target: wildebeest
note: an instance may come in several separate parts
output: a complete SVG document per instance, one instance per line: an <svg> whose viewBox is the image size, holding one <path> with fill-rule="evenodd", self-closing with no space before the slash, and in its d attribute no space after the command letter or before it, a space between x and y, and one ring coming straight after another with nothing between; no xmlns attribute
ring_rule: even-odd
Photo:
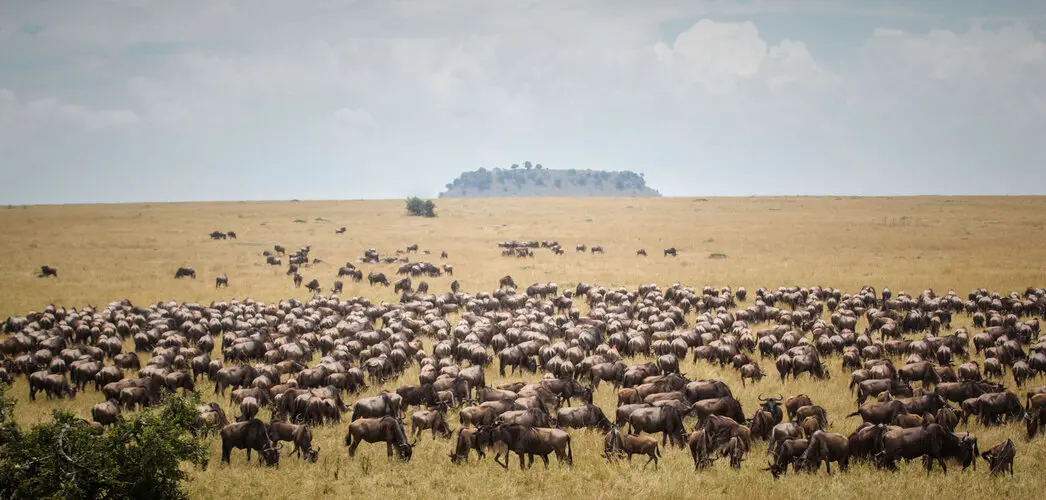
<svg viewBox="0 0 1046 500"><path fill-rule="evenodd" d="M644 436L628 434L622 435L619 429L612 428L605 437L606 444L604 452L608 459L615 454L622 453L626 455L630 463L633 454L647 455L650 459L643 465L644 470L652 461L656 470L658 467L658 458L661 456L657 440L649 436Z"/></svg>
<svg viewBox="0 0 1046 500"><path fill-rule="evenodd" d="M848 437L842 435L818 430L809 439L809 443L800 460L803 466L812 471L818 468L822 460L825 464L827 473L831 474L830 462L837 462L842 471L848 470L850 454Z"/></svg>
<svg viewBox="0 0 1046 500"><path fill-rule="evenodd" d="M1008 470L1011 476L1013 476L1013 464L1015 456L1015 446L1011 439L1007 439L1006 441L995 446L982 454L982 457L989 462L990 471L992 476L1004 473Z"/></svg>
<svg viewBox="0 0 1046 500"><path fill-rule="evenodd" d="M229 283L228 281L228 277L223 274L216 277L216 283L215 287L217 288L222 287L228 287Z"/></svg>
<svg viewBox="0 0 1046 500"><path fill-rule="evenodd" d="M233 423L223 427L220 433L222 442L222 462L230 463L231 450L236 449L247 449L247 460L250 461L251 450L259 451L259 462L263 461L270 466L277 466L279 461L278 449L269 438L266 426L263 422L257 419L252 419L248 421Z"/></svg>
<svg viewBox="0 0 1046 500"><path fill-rule="evenodd" d="M445 438L450 438L453 433L446 421L446 411L447 409L445 405L439 405L436 410L414 412L411 416L411 433L415 440L419 438L424 430L431 428L433 439L435 439L438 431Z"/></svg>
<svg viewBox="0 0 1046 500"><path fill-rule="evenodd" d="M387 278L384 273L369 273L367 278L370 285L380 284L384 286L391 286Z"/></svg>
<svg viewBox="0 0 1046 500"><path fill-rule="evenodd" d="M903 458L907 460L924 457L924 465L928 472L932 470L933 460L937 460L946 473L947 467L944 461L943 452L947 441L954 441L958 439L938 424L928 424L917 428L887 430L881 439L881 449L876 456L876 461L879 466L891 469L896 468L894 463L897 458Z"/></svg>
<svg viewBox="0 0 1046 500"><path fill-rule="evenodd" d="M40 272L37 277L44 278L52 276L57 278L58 276L56 268L45 265L40 266Z"/></svg>
<svg viewBox="0 0 1046 500"><path fill-rule="evenodd" d="M354 419L350 424L344 440L345 445L349 447L348 452L349 456L353 457L358 446L363 442L374 443L385 442L387 446L387 456L392 458L394 448L400 459L407 461L411 459L415 442L408 442L403 425L396 417L385 416L378 418L366 418Z"/></svg>
<svg viewBox="0 0 1046 500"><path fill-rule="evenodd" d="M636 255L646 257L647 255L647 251L646 253L645 249L640 249L636 251Z"/></svg>
<svg viewBox="0 0 1046 500"><path fill-rule="evenodd" d="M196 280L196 274L194 269L186 267L179 267L176 271L175 276L174 274L175 279L179 279L185 277L189 277Z"/></svg>
<svg viewBox="0 0 1046 500"><path fill-rule="evenodd" d="M524 455L530 456L528 467L533 465L533 455L539 455L547 469L549 463L548 455L554 452L559 462L566 462L569 468L573 466L571 439L569 434L561 429L533 427L516 424L499 424L485 430L489 432L493 443L505 443L508 452L514 452L518 455L521 469L524 469ZM495 461L504 468L508 468L508 454L504 463L499 460L500 454L495 454Z"/></svg>
<svg viewBox="0 0 1046 500"><path fill-rule="evenodd" d="M91 411L92 419L104 426L115 424L120 413L120 407L118 401L110 399L105 402L93 406Z"/></svg>
<svg viewBox="0 0 1046 500"><path fill-rule="evenodd" d="M677 249L674 247L664 248L664 256L671 256L676 257L677 255Z"/></svg>
<svg viewBox="0 0 1046 500"><path fill-rule="evenodd" d="M307 425L300 425L284 422L271 422L268 427L268 431L270 439L275 445L281 441L285 441L293 443L294 447L291 452L300 458L304 457L308 461L313 462L317 461L320 448L312 449L312 435L311 431Z"/></svg>
<svg viewBox="0 0 1046 500"><path fill-rule="evenodd" d="M321 291L321 287L317 279L313 279L305 285L306 289L313 293L318 293Z"/></svg>
<svg viewBox="0 0 1046 500"><path fill-rule="evenodd" d="M613 425L605 415L599 406L592 404L588 404L582 407L562 408L557 411L556 417L556 421L561 428L596 428L600 429L604 432L608 431Z"/></svg>
<svg viewBox="0 0 1046 500"><path fill-rule="evenodd" d="M654 433L662 432L662 444L668 441L681 447L685 444L685 431L682 420L682 412L670 406L660 406L662 407L638 408L628 416L629 434L636 434L640 432Z"/></svg>

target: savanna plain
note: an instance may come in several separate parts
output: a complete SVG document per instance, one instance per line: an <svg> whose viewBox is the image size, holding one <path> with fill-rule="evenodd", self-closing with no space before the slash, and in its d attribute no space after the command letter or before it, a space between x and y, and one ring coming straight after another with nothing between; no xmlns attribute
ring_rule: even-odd
<svg viewBox="0 0 1046 500"><path fill-rule="evenodd" d="M633 288L646 284L747 288L750 296L736 307L750 307L759 287L820 285L855 294L864 285L917 295L930 288L940 296L953 289L962 298L978 287L1005 295L1046 284L1046 197L914 197L910 198L729 198L499 199L437 200L437 218L407 217L402 201L262 202L8 207L0 210L0 317L17 316L52 304L69 307L98 306L123 299L145 306L160 301L207 303L249 298L269 303L291 298L306 302L312 293L294 286L285 268L267 265L261 253L278 244L291 250L311 245L310 257L324 261L301 269L305 282L316 278L327 296L339 266L352 261L366 273L380 271L394 279L399 264L359 264L355 260L371 247L389 256L413 243L432 254L409 254L410 260L453 265L454 277L423 278L435 293L445 293L455 278L467 293L493 292L502 276L511 275L520 286L556 281L561 292L584 282L600 286ZM776 482L766 470L765 442L756 441L739 471L720 459L709 469L695 472L688 450L664 446L659 470L641 468L644 461L608 463L603 457L603 435L594 430L571 430L574 467L553 463L521 471L514 456L507 471L488 458L453 465L448 457L453 442L423 434L409 463L387 458L384 444L363 444L351 459L343 443L349 419L347 413L341 424L312 429L320 460L312 464L284 454L277 470L246 462L242 449L234 452L231 465L219 465L221 441L211 436L211 467L192 470L189 492L194 498L444 497L459 498L634 498L730 497L735 498L914 498L1040 497L1046 488L1046 440L1026 440L1022 422L986 428L972 421L956 430L975 433L982 451L1010 437L1016 444L1015 476L990 477L983 461L975 472L952 464L945 475L938 467L928 475L917 460L892 473L867 464L856 464L844 473L789 474ZM680 367L689 379L718 379L727 383L750 416L760 395L806 395L828 410L829 431L849 435L861 421L846 415L857 408L838 354L824 358L832 379L820 382L805 375L780 383L771 358L759 360L768 377L743 387L737 371L687 357ZM65 409L85 418L103 396L90 388L73 399L28 401L28 380L22 375L14 381L15 417L22 425L47 420L53 409ZM567 252L560 256L539 248L531 258L503 257L497 243L508 240L557 240ZM374 302L399 300L393 289L345 279L341 297L364 296ZM346 402L419 381L416 363L399 378L348 397ZM594 395L594 402L612 419L617 400L613 387L604 383ZM230 418L240 413L203 378L197 386L205 401L219 401ZM541 373L499 377L496 362L485 371L488 385L541 379ZM980 331L965 314L955 314L949 332L968 327L971 337ZM194 267L198 279L173 279L179 266ZM576 253L576 244L601 245L606 254ZM213 240L207 235L214 230L237 232L236 240ZM41 264L57 267L59 278L37 278ZM215 276L228 275L229 288L215 288ZM997 380L1025 398L1009 376ZM662 256L665 247L678 248L677 258ZM633 365L653 359L643 356L624 360ZM448 420L458 428L457 410L451 408ZM582 300L574 300L582 316L589 310ZM868 322L861 317L856 331L863 332ZM753 333L772 325L752 323ZM1040 374L1028 386L1046 384ZM211 355L221 359L220 344ZM434 339L423 338L427 350ZM456 325L459 314L447 316Z"/></svg>

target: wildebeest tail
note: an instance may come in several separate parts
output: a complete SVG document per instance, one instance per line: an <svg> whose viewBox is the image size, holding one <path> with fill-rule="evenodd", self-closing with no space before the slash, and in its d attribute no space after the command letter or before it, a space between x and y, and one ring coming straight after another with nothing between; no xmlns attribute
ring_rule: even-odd
<svg viewBox="0 0 1046 500"><path fill-rule="evenodd" d="M568 463L572 465L573 464L571 439L569 435L567 437L567 453Z"/></svg>
<svg viewBox="0 0 1046 500"><path fill-rule="evenodd" d="M860 415L860 413L859 411L855 411L855 412L849 414L845 417L847 418Z"/></svg>

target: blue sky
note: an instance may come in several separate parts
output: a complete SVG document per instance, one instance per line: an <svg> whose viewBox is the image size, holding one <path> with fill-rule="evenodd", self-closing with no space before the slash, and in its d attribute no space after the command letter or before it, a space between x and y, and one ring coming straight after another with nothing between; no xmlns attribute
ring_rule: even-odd
<svg viewBox="0 0 1046 500"><path fill-rule="evenodd" d="M0 1L0 186L0 204L261 199L346 199L433 196L461 171L533 160L549 168L600 168L643 172L651 186L673 196L770 195L1044 194L1046 185L1046 2L945 0L901 1L851 0L503 0L308 0Z"/></svg>

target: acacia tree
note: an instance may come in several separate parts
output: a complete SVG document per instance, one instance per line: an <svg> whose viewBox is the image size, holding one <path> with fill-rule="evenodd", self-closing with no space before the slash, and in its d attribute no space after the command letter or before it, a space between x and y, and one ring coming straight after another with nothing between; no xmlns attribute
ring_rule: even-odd
<svg viewBox="0 0 1046 500"><path fill-rule="evenodd" d="M435 203L431 200L423 200L417 197L411 197L406 200L406 208L409 216L413 216L432 217L436 217L435 211Z"/></svg>

